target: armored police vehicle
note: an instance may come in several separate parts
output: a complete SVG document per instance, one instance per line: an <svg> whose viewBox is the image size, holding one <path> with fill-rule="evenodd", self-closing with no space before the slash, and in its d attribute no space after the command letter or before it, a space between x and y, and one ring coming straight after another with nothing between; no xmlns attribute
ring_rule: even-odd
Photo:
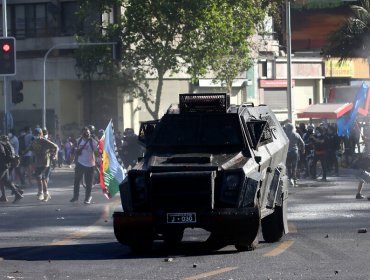
<svg viewBox="0 0 370 280"><path fill-rule="evenodd" d="M146 147L146 153L129 172L127 178L119 185L123 211L113 213L115 236L120 243L127 245L134 251L150 250L154 240L164 240L165 244L173 246L181 242L185 228L201 228L211 233L206 243L210 249L218 249L227 245L234 245L237 250L253 250L258 242L258 234L261 230L265 242L276 242L288 231L286 214L288 193L285 174L285 164L288 146L288 139L277 119L268 106L256 106L252 104L230 105L228 94L180 94L178 106L172 105L161 119L142 123L139 133L139 139Z"/></svg>

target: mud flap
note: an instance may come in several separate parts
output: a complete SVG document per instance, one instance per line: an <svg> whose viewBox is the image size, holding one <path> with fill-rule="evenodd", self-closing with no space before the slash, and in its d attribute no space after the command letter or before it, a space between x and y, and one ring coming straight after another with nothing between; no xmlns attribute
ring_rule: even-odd
<svg viewBox="0 0 370 280"><path fill-rule="evenodd" d="M145 214L132 216L126 215L122 212L114 212L113 217L114 235L115 233L116 238L121 244L125 245L129 245L137 241L153 240L154 236L153 229L153 220L151 215L147 215Z"/></svg>
<svg viewBox="0 0 370 280"><path fill-rule="evenodd" d="M212 231L217 238L222 238L222 243L226 243L231 245L236 244L240 244L246 246L252 244L258 234L260 226L260 214L258 208L247 208L245 209L232 209L229 214L226 210L226 212L218 213L219 215L212 216L212 223L214 227ZM238 210L237 212L234 210Z"/></svg>

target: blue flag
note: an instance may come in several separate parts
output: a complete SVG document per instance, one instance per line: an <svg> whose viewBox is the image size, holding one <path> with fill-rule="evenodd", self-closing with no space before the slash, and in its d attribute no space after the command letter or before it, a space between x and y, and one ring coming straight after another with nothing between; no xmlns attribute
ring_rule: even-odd
<svg viewBox="0 0 370 280"><path fill-rule="evenodd" d="M337 121L338 132L338 136L349 136L352 128L356 120L358 114L359 108L365 104L367 97L368 90L368 86L364 83L362 83L362 84L356 95L351 112L347 116L347 114L339 118Z"/></svg>

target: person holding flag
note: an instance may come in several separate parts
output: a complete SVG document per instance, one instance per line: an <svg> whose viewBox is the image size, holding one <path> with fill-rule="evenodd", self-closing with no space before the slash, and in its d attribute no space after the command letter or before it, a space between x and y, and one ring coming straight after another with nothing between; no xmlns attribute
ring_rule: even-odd
<svg viewBox="0 0 370 280"><path fill-rule="evenodd" d="M86 186L85 193L85 197L84 204L90 204L92 199L91 193L92 189L93 181L94 169L96 164L95 155L98 151L98 143L95 139L91 137L91 133L89 127L84 127L82 130L82 134L80 138L77 139L77 143L75 155L75 166L74 187L73 196L70 202L74 202L78 201L79 197L79 193L80 185L82 179L84 176Z"/></svg>
<svg viewBox="0 0 370 280"><path fill-rule="evenodd" d="M119 186L121 182L125 179L126 175L124 170L119 160L118 154L115 141L112 119L106 128L102 137L99 142L99 146L102 153L102 158L100 168L100 184L104 194L108 199L113 197L119 190Z"/></svg>

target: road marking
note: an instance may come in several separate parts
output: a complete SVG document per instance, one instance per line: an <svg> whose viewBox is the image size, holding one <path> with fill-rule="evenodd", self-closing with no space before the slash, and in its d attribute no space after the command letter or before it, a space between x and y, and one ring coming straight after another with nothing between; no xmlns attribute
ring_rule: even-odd
<svg viewBox="0 0 370 280"><path fill-rule="evenodd" d="M281 244L272 250L263 255L265 256L270 257L276 256L286 251L289 247L293 245L294 241L292 240L288 240L281 243Z"/></svg>
<svg viewBox="0 0 370 280"><path fill-rule="evenodd" d="M208 272L204 273L189 277L185 278L182 278L182 280L194 280L203 279L212 276L220 274L234 270L238 268L239 267L227 267L225 268L224 268Z"/></svg>
<svg viewBox="0 0 370 280"><path fill-rule="evenodd" d="M76 240L86 236L93 232L96 232L96 227L100 224L106 220L112 215L112 210L120 203L120 199L112 205L109 204L105 205L103 212L98 220L93 224L85 228L75 232L69 235L65 238L61 240L52 242L52 243L47 244L50 246L61 245L67 245Z"/></svg>
<svg viewBox="0 0 370 280"><path fill-rule="evenodd" d="M68 236L61 240L49 243L47 246L66 245L67 245L76 240L86 236L93 232L96 232L96 227L100 224L102 223L109 218L112 214L112 212L117 206L120 202L120 199L112 204L109 204L105 205L104 209L99 219L93 224L83 229L70 234ZM34 253L42 251L46 248L43 247L40 247L29 250L30 253ZM22 253L17 253L12 255L13 258L22 255L24 255L24 252L20 252ZM5 260L3 257L0 257L0 262Z"/></svg>

